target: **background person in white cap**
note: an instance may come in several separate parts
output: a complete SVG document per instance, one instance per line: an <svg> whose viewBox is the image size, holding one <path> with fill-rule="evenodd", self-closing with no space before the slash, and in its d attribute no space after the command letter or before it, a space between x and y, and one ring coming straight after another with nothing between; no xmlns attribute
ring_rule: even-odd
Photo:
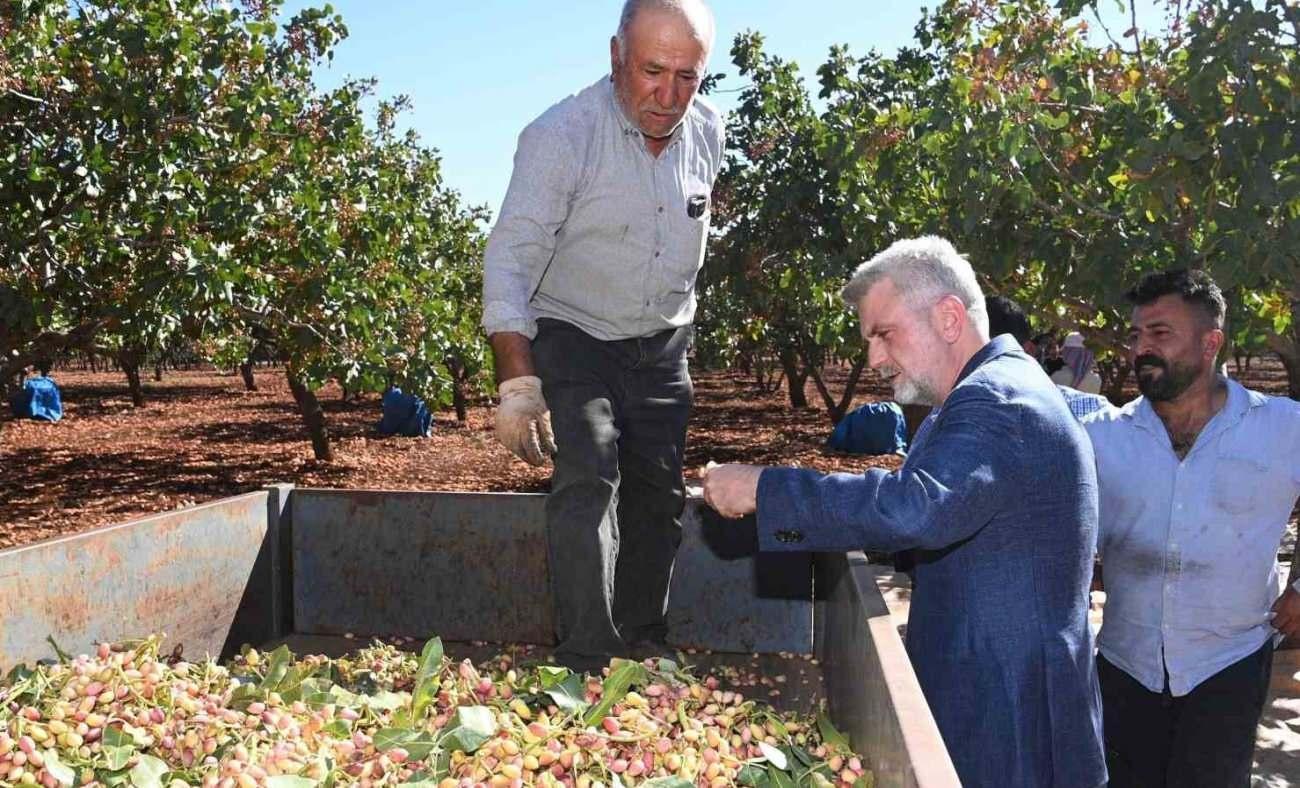
<svg viewBox="0 0 1300 788"><path fill-rule="evenodd" d="M1088 393L1097 394L1101 389L1101 380L1095 369L1095 355L1085 347L1083 334L1071 331L1066 337L1061 350L1061 357L1065 364L1062 368L1053 373L1051 377L1055 383Z"/></svg>

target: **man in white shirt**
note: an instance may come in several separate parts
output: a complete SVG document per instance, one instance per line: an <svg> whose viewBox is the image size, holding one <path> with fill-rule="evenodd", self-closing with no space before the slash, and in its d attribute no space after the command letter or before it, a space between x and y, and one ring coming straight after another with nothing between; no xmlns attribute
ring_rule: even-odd
<svg viewBox="0 0 1300 788"><path fill-rule="evenodd" d="M1257 724L1267 692L1274 645L1282 636L1300 634L1300 588L1289 588L1280 596L1276 556L1290 514L1300 493L1300 402L1262 395L1216 374L1215 360L1222 346L1225 303L1219 288L1205 272L1180 270L1148 274L1127 296L1134 305L1129 348L1142 396L1122 408L1090 415L1084 422L1096 454L1100 492L1099 544L1107 601L1099 644L1098 671L1102 690L1106 752L1111 788L1177 786L1248 786Z"/></svg>

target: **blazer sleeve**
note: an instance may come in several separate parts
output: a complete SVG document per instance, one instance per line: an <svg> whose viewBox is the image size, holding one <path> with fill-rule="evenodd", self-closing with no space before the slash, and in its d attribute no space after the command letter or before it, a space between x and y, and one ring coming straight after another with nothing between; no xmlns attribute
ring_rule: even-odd
<svg viewBox="0 0 1300 788"><path fill-rule="evenodd" d="M757 499L757 530L761 551L814 551L939 549L967 539L983 528L1007 503L1010 496L1029 494L1020 487L1018 465L1031 459L1019 442L1019 409L977 389L973 394L960 389L950 396L924 442L908 458L903 467L894 473L872 468L863 474L823 474L805 469L769 468L760 474Z"/></svg>

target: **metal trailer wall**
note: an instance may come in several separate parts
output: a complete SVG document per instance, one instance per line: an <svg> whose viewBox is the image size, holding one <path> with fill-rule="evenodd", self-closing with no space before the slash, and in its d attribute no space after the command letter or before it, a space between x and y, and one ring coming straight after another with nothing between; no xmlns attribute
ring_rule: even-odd
<svg viewBox="0 0 1300 788"><path fill-rule="evenodd" d="M53 656L47 635L68 652L87 652L95 642L163 632L191 658L232 654L242 643L262 643L291 634L439 634L448 639L550 642L552 623L541 495L309 490L280 484L266 490L0 552L0 669ZM712 529L697 500L687 506L668 610L672 643L736 652L813 651L821 658L833 717L871 757L880 786L948 788L959 784L870 569L859 554L819 556L815 606L811 557L749 555L746 545Z"/></svg>
<svg viewBox="0 0 1300 788"><path fill-rule="evenodd" d="M562 551L551 569L545 535L544 494L377 492L296 489L291 498L294 631L306 634L438 634L448 640L478 640L548 644L553 642L551 582L565 582ZM683 519L683 534L670 591L669 640L676 645L735 652L812 652L812 569L810 556L718 556L714 545L734 543L717 530L735 524L705 524L701 501L689 500Z"/></svg>
<svg viewBox="0 0 1300 788"><path fill-rule="evenodd" d="M271 583L278 574L273 537L280 525L280 489L270 489L55 539L0 551L0 670L54 656L50 638L67 652L85 653L99 640L113 640L165 632L169 644L182 644L190 658L222 654L244 642L261 642L277 634L278 600Z"/></svg>
<svg viewBox="0 0 1300 788"><path fill-rule="evenodd" d="M822 667L831 718L846 731L857 749L872 754L872 767L879 785L931 788L961 785L876 580L882 568L869 563L863 552L817 555L817 578L819 586L816 621L816 654Z"/></svg>

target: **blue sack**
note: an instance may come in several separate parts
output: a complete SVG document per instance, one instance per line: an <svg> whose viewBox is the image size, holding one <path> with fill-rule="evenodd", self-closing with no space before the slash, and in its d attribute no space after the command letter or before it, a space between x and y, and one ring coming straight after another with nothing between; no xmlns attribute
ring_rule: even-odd
<svg viewBox="0 0 1300 788"><path fill-rule="evenodd" d="M397 387L392 387L383 395L382 406L382 416L376 428L383 435L398 435L414 437L428 437L431 431L432 415L422 399L413 395L405 394Z"/></svg>
<svg viewBox="0 0 1300 788"><path fill-rule="evenodd" d="M839 451L860 454L873 455L897 453L905 453L907 449L906 421L900 406L893 402L877 402L866 404L849 413L837 424L827 442L829 448Z"/></svg>
<svg viewBox="0 0 1300 788"><path fill-rule="evenodd" d="M58 422L63 415L60 391L53 379L48 377L36 376L25 381L22 388L9 400L13 415L17 418Z"/></svg>

